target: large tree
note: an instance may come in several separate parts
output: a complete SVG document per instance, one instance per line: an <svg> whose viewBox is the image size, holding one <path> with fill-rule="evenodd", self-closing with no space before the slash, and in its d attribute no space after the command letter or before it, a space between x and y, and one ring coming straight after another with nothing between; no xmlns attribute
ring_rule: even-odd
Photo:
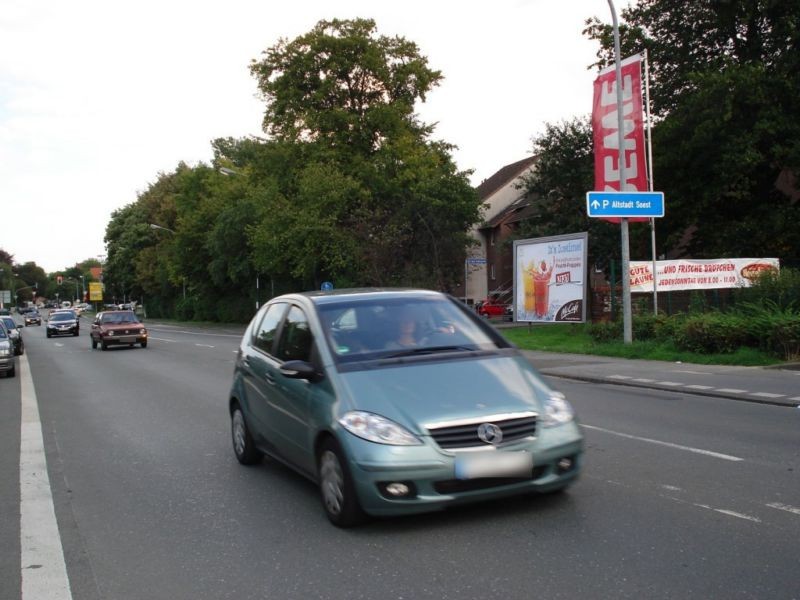
<svg viewBox="0 0 800 600"><path fill-rule="evenodd" d="M781 0L700 0L688 3L681 0L643 0L623 11L623 54L649 50L653 104L658 120L654 132L654 186L666 193L667 218L661 220L667 249L676 249L688 231L692 234L684 250L696 257L754 254L798 259L800 231L786 224L797 222L800 212L795 185L800 169L800 59L800 3ZM588 22L586 33L600 43L599 66L610 63L612 46L610 26L595 19Z"/></svg>
<svg viewBox="0 0 800 600"><path fill-rule="evenodd" d="M418 121L413 109L441 79L441 73L430 69L415 44L402 38L379 36L372 20L359 19L348 21L321 21L310 32L291 41L281 40L250 66L267 104L263 127L270 136L266 153L274 160L283 159L291 177L278 176L278 194L272 194L267 218L252 229L255 259L260 268L272 270L282 265L304 285L316 285L327 277L348 285L417 284L445 289L459 277L468 227L478 219L479 200L468 182L468 173L456 171L449 144L431 140L433 128Z"/></svg>

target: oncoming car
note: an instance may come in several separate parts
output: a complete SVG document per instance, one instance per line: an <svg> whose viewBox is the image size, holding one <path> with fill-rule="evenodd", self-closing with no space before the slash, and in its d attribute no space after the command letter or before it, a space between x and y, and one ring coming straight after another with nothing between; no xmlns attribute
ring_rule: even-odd
<svg viewBox="0 0 800 600"><path fill-rule="evenodd" d="M285 295L274 299L260 309L247 328L238 351L228 404L234 453L240 464L257 464L266 453L318 483L324 509L331 522L339 526L355 526L365 515L386 516L433 511L452 505L533 492L555 492L570 486L580 471L584 443L572 409L562 394L550 388L516 348L472 311L447 295L423 290L346 290Z"/></svg>
<svg viewBox="0 0 800 600"><path fill-rule="evenodd" d="M92 348L96 350L98 343L104 351L111 345L126 345L131 347L138 343L143 348L147 347L148 338L146 329L132 311L105 311L97 314L92 324L90 334Z"/></svg>
<svg viewBox="0 0 800 600"><path fill-rule="evenodd" d="M8 377L14 377L16 372L15 355L13 345L3 322L0 319L0 373L4 373Z"/></svg>
<svg viewBox="0 0 800 600"><path fill-rule="evenodd" d="M15 355L22 355L24 352L24 339L23 341L21 330L12 316L0 316L0 317L5 327L10 341L13 347L13 351Z"/></svg>
<svg viewBox="0 0 800 600"><path fill-rule="evenodd" d="M30 310L25 313L24 318L24 322L25 326L30 326L34 324L41 326L41 316L39 312L35 310Z"/></svg>
<svg viewBox="0 0 800 600"><path fill-rule="evenodd" d="M46 337L50 338L55 335L68 335L79 336L80 324L77 315L70 310L51 311L48 317L46 327Z"/></svg>

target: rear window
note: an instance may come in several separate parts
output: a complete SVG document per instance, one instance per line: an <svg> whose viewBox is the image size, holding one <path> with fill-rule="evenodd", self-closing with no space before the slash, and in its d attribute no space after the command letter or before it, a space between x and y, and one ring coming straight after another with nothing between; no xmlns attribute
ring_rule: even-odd
<svg viewBox="0 0 800 600"><path fill-rule="evenodd" d="M50 316L50 321L68 321L75 320L74 314L69 313L56 313Z"/></svg>

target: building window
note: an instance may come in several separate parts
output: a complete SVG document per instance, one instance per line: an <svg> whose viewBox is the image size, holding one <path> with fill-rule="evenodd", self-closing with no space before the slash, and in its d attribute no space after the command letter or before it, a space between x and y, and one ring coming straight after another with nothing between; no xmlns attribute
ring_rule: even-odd
<svg viewBox="0 0 800 600"><path fill-rule="evenodd" d="M493 228L490 232L490 245L493 246L495 245L495 231Z"/></svg>
<svg viewBox="0 0 800 600"><path fill-rule="evenodd" d="M492 280L494 280L496 279L495 272L495 266L496 265L492 264L490 270L490 275Z"/></svg>

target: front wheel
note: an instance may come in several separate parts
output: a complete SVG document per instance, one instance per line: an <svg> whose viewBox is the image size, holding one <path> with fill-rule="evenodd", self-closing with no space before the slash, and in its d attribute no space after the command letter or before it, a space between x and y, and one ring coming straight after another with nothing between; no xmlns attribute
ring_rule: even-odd
<svg viewBox="0 0 800 600"><path fill-rule="evenodd" d="M106 342L105 341L101 341L101 349L102 351L106 351L108 348L108 346Z"/></svg>
<svg viewBox="0 0 800 600"><path fill-rule="evenodd" d="M336 526L344 528L355 526L364 520L364 514L359 504L350 472L342 450L337 442L332 438L328 438L322 443L318 457L318 478L323 507L329 520Z"/></svg>
<svg viewBox="0 0 800 600"><path fill-rule="evenodd" d="M91 337L91 345L92 349L96 349L98 344L97 340L93 337Z"/></svg>
<svg viewBox="0 0 800 600"><path fill-rule="evenodd" d="M12 367L7 373L7 377L15 377L16 371L15 365L12 365Z"/></svg>
<svg viewBox="0 0 800 600"><path fill-rule="evenodd" d="M243 465L251 465L258 464L262 458L262 454L256 447L245 421L241 407L237 404L234 408L231 414L231 430L234 453L239 463Z"/></svg>
<svg viewBox="0 0 800 600"><path fill-rule="evenodd" d="M141 348L146 348L147 346L147 341L143 341L142 343L141 341Z"/></svg>

